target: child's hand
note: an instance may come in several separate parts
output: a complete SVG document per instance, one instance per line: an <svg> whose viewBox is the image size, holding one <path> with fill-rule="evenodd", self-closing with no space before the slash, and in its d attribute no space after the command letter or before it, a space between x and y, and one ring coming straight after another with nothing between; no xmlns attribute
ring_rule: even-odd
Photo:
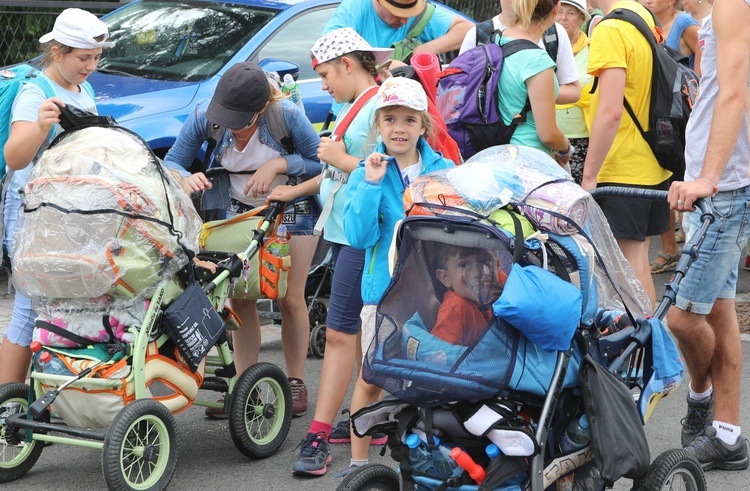
<svg viewBox="0 0 750 491"><path fill-rule="evenodd" d="M38 117L36 124L41 128L42 132L47 133L51 130L52 125L60 122L60 113L61 115L60 107L65 107L65 103L58 98L53 97L46 100L39 106L38 113Z"/></svg>
<svg viewBox="0 0 750 491"><path fill-rule="evenodd" d="M393 158L376 152L369 155L365 160L365 177L367 181L376 183L381 181L386 172L386 167Z"/></svg>
<svg viewBox="0 0 750 491"><path fill-rule="evenodd" d="M189 187L192 193L200 192L206 189L211 189L212 185L210 181L205 175L204 173L199 172L189 176L184 179L185 184Z"/></svg>
<svg viewBox="0 0 750 491"><path fill-rule="evenodd" d="M286 203L291 201L299 197L299 195L296 191L297 186L282 185L278 185L271 190L266 199L266 203L273 201L278 201Z"/></svg>
<svg viewBox="0 0 750 491"><path fill-rule="evenodd" d="M339 168L341 161L346 154L346 148L343 141L335 141L328 137L322 137L318 149L318 157L321 161L333 166Z"/></svg>
<svg viewBox="0 0 750 491"><path fill-rule="evenodd" d="M208 270L212 273L216 273L217 267L215 263L209 261L205 261L201 260L194 256L193 260L196 267Z"/></svg>
<svg viewBox="0 0 750 491"><path fill-rule="evenodd" d="M286 172L286 160L280 157L269 160L252 174L248 180L244 189L245 195L252 193L253 198L256 198L260 195L266 195L269 191L274 180L280 171Z"/></svg>

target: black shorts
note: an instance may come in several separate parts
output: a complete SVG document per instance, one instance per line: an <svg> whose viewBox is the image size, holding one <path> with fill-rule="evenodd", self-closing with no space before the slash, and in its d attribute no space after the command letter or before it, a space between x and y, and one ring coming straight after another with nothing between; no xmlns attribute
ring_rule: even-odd
<svg viewBox="0 0 750 491"><path fill-rule="evenodd" d="M616 239L640 241L645 241L645 237L660 235L669 229L669 205L666 200L662 201L624 197L601 197L596 199L604 214ZM640 185L631 185L615 183L598 183L598 187L611 186L664 190L669 190L669 181L665 181L660 184L652 186Z"/></svg>

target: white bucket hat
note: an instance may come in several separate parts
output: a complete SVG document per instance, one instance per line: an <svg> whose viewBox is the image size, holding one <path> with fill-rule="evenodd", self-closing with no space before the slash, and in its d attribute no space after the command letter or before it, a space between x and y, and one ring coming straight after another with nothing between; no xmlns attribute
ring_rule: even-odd
<svg viewBox="0 0 750 491"><path fill-rule="evenodd" d="M560 0L560 3L569 5L574 7L578 9L584 16L585 20L589 20L591 16L586 9L586 2L582 0Z"/></svg>
<svg viewBox="0 0 750 491"><path fill-rule="evenodd" d="M69 8L60 13L55 21L52 32L43 35L39 40L40 43L46 43L54 40L65 46L81 49L110 48L115 46L115 43L107 41L109 35L107 26L99 19L94 15L87 11L75 8ZM95 38L104 35L103 41L96 41Z"/></svg>
<svg viewBox="0 0 750 491"><path fill-rule="evenodd" d="M351 28L346 27L334 30L325 34L317 40L311 49L312 61L313 68L322 63L327 62L352 52L359 51L366 51L374 54L376 64L380 65L386 62L394 51L390 48L374 48L355 31Z"/></svg>

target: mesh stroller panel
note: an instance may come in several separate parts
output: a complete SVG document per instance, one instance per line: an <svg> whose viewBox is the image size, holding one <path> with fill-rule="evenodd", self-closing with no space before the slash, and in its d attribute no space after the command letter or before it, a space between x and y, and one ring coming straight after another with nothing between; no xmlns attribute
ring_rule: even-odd
<svg viewBox="0 0 750 491"><path fill-rule="evenodd" d="M513 263L511 239L498 229L479 224L425 217L406 221L401 228L403 235L394 277L378 308L376 334L365 359L364 378L408 403L421 406L434 406L457 400L479 400L487 398L506 388L514 369L520 333L510 325L493 317L477 330L480 334L467 345L452 344L431 334L446 289L434 273L445 245L482 251L490 259L494 278L490 302L497 298ZM450 326L461 331L469 326ZM489 305L477 307L481 310L489 309Z"/></svg>

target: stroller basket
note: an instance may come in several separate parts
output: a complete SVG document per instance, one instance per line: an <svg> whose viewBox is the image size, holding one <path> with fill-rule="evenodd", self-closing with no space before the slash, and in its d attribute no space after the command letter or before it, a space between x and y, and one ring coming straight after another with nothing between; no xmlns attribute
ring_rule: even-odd
<svg viewBox="0 0 750 491"><path fill-rule="evenodd" d="M513 239L508 233L492 226L453 217L411 217L401 227L402 237L398 260L393 279L378 308L377 329L365 359L364 378L406 402L417 406L435 406L457 400L482 400L510 390L544 394L549 386L556 354L539 349L510 324L492 315L491 305L499 296L513 264ZM454 255L457 249L478 251L492 276L492 284L480 288L479 310L484 312L481 326L474 326L475 335L449 341L443 333L436 335L432 332L438 319L438 312L448 290L438 276L439 264L446 255ZM521 263L540 264L541 252L526 247ZM565 258L554 263L565 268L568 276L574 275L575 262ZM574 367L566 381L566 386L573 386L578 372ZM546 248L545 255L555 254L555 246L538 246ZM463 331L469 326L453 325L448 330Z"/></svg>

